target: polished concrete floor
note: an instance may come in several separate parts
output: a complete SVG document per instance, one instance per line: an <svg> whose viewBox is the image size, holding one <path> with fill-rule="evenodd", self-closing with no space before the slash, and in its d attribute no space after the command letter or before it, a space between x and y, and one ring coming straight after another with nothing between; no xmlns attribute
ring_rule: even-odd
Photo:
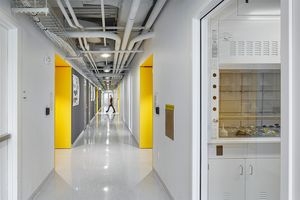
<svg viewBox="0 0 300 200"><path fill-rule="evenodd" d="M136 143L126 126L120 121L117 115L98 115L87 129L74 148L70 150L56 150L55 167L55 174L48 179L34 199L39 200L170 200L161 183L152 170L152 150L142 150L138 148Z"/></svg>

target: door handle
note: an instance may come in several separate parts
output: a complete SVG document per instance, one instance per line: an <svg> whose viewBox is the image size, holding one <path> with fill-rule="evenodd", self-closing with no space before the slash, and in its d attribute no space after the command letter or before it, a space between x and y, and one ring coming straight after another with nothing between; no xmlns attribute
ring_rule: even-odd
<svg viewBox="0 0 300 200"><path fill-rule="evenodd" d="M240 175L243 175L244 173L244 168L241 164L240 166Z"/></svg>
<svg viewBox="0 0 300 200"><path fill-rule="evenodd" d="M253 165L249 165L249 175L253 175L254 171L254 169Z"/></svg>

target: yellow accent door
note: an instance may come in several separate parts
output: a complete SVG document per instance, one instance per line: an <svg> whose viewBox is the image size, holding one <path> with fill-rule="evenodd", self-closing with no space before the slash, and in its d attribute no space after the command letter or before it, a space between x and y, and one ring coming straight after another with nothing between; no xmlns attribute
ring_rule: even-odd
<svg viewBox="0 0 300 200"><path fill-rule="evenodd" d="M72 68L69 66L56 66L55 69L55 148L72 148L71 139L71 124L72 104L72 78L71 80L72 74Z"/></svg>
<svg viewBox="0 0 300 200"><path fill-rule="evenodd" d="M153 77L152 64L153 56L150 56L146 61L140 68L140 144L140 148L152 148L153 146Z"/></svg>

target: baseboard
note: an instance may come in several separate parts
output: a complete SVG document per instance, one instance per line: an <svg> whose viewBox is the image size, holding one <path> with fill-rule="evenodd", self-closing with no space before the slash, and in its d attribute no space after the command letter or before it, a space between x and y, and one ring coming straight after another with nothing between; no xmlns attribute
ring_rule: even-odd
<svg viewBox="0 0 300 200"><path fill-rule="evenodd" d="M132 131L126 123L125 120L122 120L124 124L131 134L133 134Z"/></svg>
<svg viewBox="0 0 300 200"><path fill-rule="evenodd" d="M153 167L153 173L158 180L161 184L163 187L165 191L169 196L172 200L174 200L174 198L165 184L155 169Z"/></svg>
<svg viewBox="0 0 300 200"><path fill-rule="evenodd" d="M38 187L32 194L29 198L28 200L34 200L34 198L38 195L40 191L49 179L54 176L55 172L55 169L52 169L51 171L43 181Z"/></svg>
<svg viewBox="0 0 300 200"><path fill-rule="evenodd" d="M137 146L137 148L141 148L139 146L139 144L136 138L133 133L130 132L133 138L133 139Z"/></svg>
<svg viewBox="0 0 300 200"><path fill-rule="evenodd" d="M83 137L84 133L93 121L94 119L95 121L96 116L98 113L95 114L95 115L89 122L79 135L76 139L72 145L72 148L76 147L77 144L79 140Z"/></svg>
<svg viewBox="0 0 300 200"><path fill-rule="evenodd" d="M130 131L130 129L127 124L126 124L124 120L122 120L124 124L129 131L137 145L137 147L139 147L139 143L136 138L132 131L131 129Z"/></svg>
<svg viewBox="0 0 300 200"><path fill-rule="evenodd" d="M86 127L79 135L72 145L72 149L73 148L77 146L77 144L83 136L86 130Z"/></svg>
<svg viewBox="0 0 300 200"><path fill-rule="evenodd" d="M93 118L89 121L88 125L90 125L95 118L97 114L95 114Z"/></svg>

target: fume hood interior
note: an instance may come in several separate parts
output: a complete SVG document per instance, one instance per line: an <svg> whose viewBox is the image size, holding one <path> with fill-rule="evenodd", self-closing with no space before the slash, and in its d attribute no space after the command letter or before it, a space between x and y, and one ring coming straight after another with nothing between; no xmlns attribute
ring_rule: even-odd
<svg viewBox="0 0 300 200"><path fill-rule="evenodd" d="M208 200L215 200L244 200L265 199L280 200L280 156L281 130L281 85L280 36L280 0L228 0L221 4L208 15L202 22L201 28L202 32L202 84L202 94L207 98L204 102L204 118L202 135L203 151L202 167L203 173L207 168L207 177L203 176L204 184L208 185Z"/></svg>
<svg viewBox="0 0 300 200"><path fill-rule="evenodd" d="M280 59L280 24L279 9L275 9L277 5L275 1L268 0L259 2L254 0L247 3L239 0L232 3L215 14L208 21L208 35L209 41L208 46L208 66L210 74L209 89L209 112L210 122L209 126L212 140L226 138L259 138L263 137L274 138L280 137L280 72L281 68ZM265 5L266 1L273 5L262 14L262 9ZM261 13L259 16L254 13Z"/></svg>

